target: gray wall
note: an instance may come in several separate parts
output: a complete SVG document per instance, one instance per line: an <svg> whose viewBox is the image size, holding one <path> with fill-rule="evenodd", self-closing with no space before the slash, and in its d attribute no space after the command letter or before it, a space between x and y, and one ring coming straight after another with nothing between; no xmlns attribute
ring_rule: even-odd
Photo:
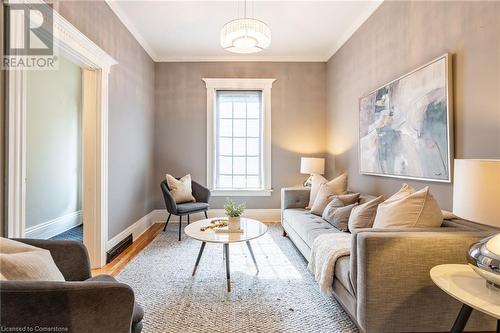
<svg viewBox="0 0 500 333"><path fill-rule="evenodd" d="M418 188L429 185L443 208L452 209L452 184L429 183L362 175L358 171L358 99L378 87L447 52L453 53L455 153L456 158L500 158L500 2L398 2L386 1L377 10L327 63L327 143L328 155L327 168L330 175L342 171L349 171L349 188L376 194L392 195L404 181Z"/></svg>
<svg viewBox="0 0 500 333"><path fill-rule="evenodd" d="M111 238L150 212L153 208L152 198L154 107L154 62L142 48L105 2L101 1L60 1L54 6L63 16L83 33L118 61L118 65L112 67L109 78L109 224L108 238ZM154 191L158 187L155 182Z"/></svg>
<svg viewBox="0 0 500 333"><path fill-rule="evenodd" d="M325 63L278 63L264 62L252 63L230 62L215 62L197 63L155 63L156 96L155 163L155 208L164 208L159 185L167 172L179 177L191 172L193 179L206 185L206 87L201 78L276 78L272 90L272 185L274 190L271 197L238 197L237 201L247 201L247 208L279 208L280 188L302 183L307 176L299 175L300 156L323 156L325 151L325 110L326 106ZM225 198L212 198L212 208L220 208Z"/></svg>
<svg viewBox="0 0 500 333"><path fill-rule="evenodd" d="M81 140L82 129L81 124L82 106L81 99L82 85L81 68L60 56L58 70L26 71L27 82L26 119L27 130L26 140L26 229L40 224L81 210L81 181L82 177Z"/></svg>

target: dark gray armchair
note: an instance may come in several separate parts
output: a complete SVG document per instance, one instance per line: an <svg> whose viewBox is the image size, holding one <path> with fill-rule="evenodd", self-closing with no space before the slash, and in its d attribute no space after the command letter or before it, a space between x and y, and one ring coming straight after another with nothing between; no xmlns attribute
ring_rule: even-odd
<svg viewBox="0 0 500 333"><path fill-rule="evenodd" d="M209 208L210 190L194 181L191 181L192 193L197 202L177 204L171 194L166 180L161 182L161 187L167 211L169 214L165 225L163 231L165 231L172 215L179 216L179 224L178 239L181 240L182 226L182 216L187 215L187 222L189 225L190 219L190 214L204 212L206 218L208 218L207 211Z"/></svg>
<svg viewBox="0 0 500 333"><path fill-rule="evenodd" d="M0 281L0 314L2 330L6 328L24 327L33 328L48 328L55 327L71 333L139 333L142 329L143 310L135 301L133 290L128 285L118 282L111 276L107 275L91 276L88 254L84 245L77 241L55 240L15 239L24 243L49 250L56 264L66 280L65 282L34 281Z"/></svg>

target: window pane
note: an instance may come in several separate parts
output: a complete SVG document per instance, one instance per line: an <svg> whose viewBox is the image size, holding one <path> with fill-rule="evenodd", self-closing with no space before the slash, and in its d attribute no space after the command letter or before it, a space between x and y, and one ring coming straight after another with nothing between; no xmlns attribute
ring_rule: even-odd
<svg viewBox="0 0 500 333"><path fill-rule="evenodd" d="M235 102L237 103L234 103L234 118L246 118L246 103L239 102Z"/></svg>
<svg viewBox="0 0 500 333"><path fill-rule="evenodd" d="M223 102L219 104L219 117L222 118L232 118L232 103L230 102Z"/></svg>
<svg viewBox="0 0 500 333"><path fill-rule="evenodd" d="M234 137L245 137L246 135L246 120L236 119L234 121L234 134L233 132Z"/></svg>
<svg viewBox="0 0 500 333"><path fill-rule="evenodd" d="M246 158L244 157L234 157L233 160L233 174L245 174L246 168L245 162Z"/></svg>
<svg viewBox="0 0 500 333"><path fill-rule="evenodd" d="M233 179L233 187L236 188L245 188L246 186L246 181L245 176L234 176Z"/></svg>
<svg viewBox="0 0 500 333"><path fill-rule="evenodd" d="M219 124L219 135L222 136L232 136L232 120L222 119L220 119Z"/></svg>
<svg viewBox="0 0 500 333"><path fill-rule="evenodd" d="M233 155L236 156L245 156L246 154L245 143L246 139L244 138L234 138L233 141L234 146L233 149Z"/></svg>
<svg viewBox="0 0 500 333"><path fill-rule="evenodd" d="M259 158L257 157L248 157L247 160L247 174L259 175Z"/></svg>
<svg viewBox="0 0 500 333"><path fill-rule="evenodd" d="M232 157L226 157L223 156L219 157L219 174L232 174Z"/></svg>
<svg viewBox="0 0 500 333"><path fill-rule="evenodd" d="M258 120L248 120L247 123L247 135L250 137L259 137L260 135L260 131L259 129L260 125L260 121Z"/></svg>
<svg viewBox="0 0 500 333"><path fill-rule="evenodd" d="M247 117L250 118L259 118L260 116L260 104L258 103L251 103L247 104Z"/></svg>
<svg viewBox="0 0 500 333"><path fill-rule="evenodd" d="M232 138L220 138L219 141L219 154L224 155L232 155Z"/></svg>
<svg viewBox="0 0 500 333"><path fill-rule="evenodd" d="M232 176L222 176L222 174L219 178L219 182L218 187L223 188L232 188Z"/></svg>
<svg viewBox="0 0 500 333"><path fill-rule="evenodd" d="M252 188L260 188L261 186L260 181L260 177L258 176L248 176L247 179L247 187Z"/></svg>
<svg viewBox="0 0 500 333"><path fill-rule="evenodd" d="M259 155L259 145L260 141L259 138L248 138L247 141L247 155L251 156L254 155Z"/></svg>

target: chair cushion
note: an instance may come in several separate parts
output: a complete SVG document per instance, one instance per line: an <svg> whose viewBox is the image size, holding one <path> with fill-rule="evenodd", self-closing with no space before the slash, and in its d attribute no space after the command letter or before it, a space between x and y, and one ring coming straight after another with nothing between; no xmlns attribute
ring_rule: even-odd
<svg viewBox="0 0 500 333"><path fill-rule="evenodd" d="M133 324L141 322L144 316L144 311L142 307L134 300L134 307L132 317L132 322ZM113 276L102 274L104 275L98 275L90 278L85 281L100 282L114 282L118 283L120 281L117 281Z"/></svg>
<svg viewBox="0 0 500 333"><path fill-rule="evenodd" d="M335 228L320 217L310 213L308 210L302 209L286 209L283 213L283 217L287 222L309 247L312 247L315 238L322 234L326 233L337 232L341 232Z"/></svg>
<svg viewBox="0 0 500 333"><path fill-rule="evenodd" d="M191 174L186 175L178 180L174 177L169 174L166 174L166 178L169 191L177 204L181 203L190 202L194 202L196 201L192 193Z"/></svg>
<svg viewBox="0 0 500 333"><path fill-rule="evenodd" d="M183 214L193 212L201 211L206 210L210 207L208 203L198 202L191 202L193 203L188 203L178 204L177 207L177 211L179 214Z"/></svg>

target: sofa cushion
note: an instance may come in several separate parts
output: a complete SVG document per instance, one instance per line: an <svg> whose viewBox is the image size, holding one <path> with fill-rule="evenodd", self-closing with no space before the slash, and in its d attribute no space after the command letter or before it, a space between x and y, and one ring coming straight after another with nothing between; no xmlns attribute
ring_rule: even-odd
<svg viewBox="0 0 500 333"><path fill-rule="evenodd" d="M354 296L355 294L354 289L350 280L350 256L343 256L336 260L335 267L334 274L335 272L335 277L344 287L349 293Z"/></svg>
<svg viewBox="0 0 500 333"><path fill-rule="evenodd" d="M135 324L141 322L144 316L144 311L142 307L135 301L134 300L134 305L132 317L132 323ZM120 283L114 277L106 274L102 274L90 278L85 281L94 282L109 282Z"/></svg>
<svg viewBox="0 0 500 333"><path fill-rule="evenodd" d="M336 232L340 232L328 223L323 220L322 218L310 213L308 210L302 209L288 209L283 212L283 217L286 221L289 226L294 229L294 230L309 247L312 247L315 238L320 235L326 233Z"/></svg>
<svg viewBox="0 0 500 333"><path fill-rule="evenodd" d="M346 195L346 198L343 198L343 201L351 201L355 200L357 202L359 198L359 193L356 198L354 194L347 194L347 174L344 174L327 183L322 184L319 189L313 203L310 207L311 212L317 215L321 215L327 205L335 196L342 195Z"/></svg>
<svg viewBox="0 0 500 333"><path fill-rule="evenodd" d="M348 229L351 231L361 228L371 228L374 222L377 210L378 205L383 201L383 196L380 196L370 201L361 204L353 209L349 218L348 225Z"/></svg>
<svg viewBox="0 0 500 333"><path fill-rule="evenodd" d="M335 208L323 216L328 215L326 221L337 229L341 231L348 232L348 223L351 212L358 204L354 203L347 206L343 206Z"/></svg>

